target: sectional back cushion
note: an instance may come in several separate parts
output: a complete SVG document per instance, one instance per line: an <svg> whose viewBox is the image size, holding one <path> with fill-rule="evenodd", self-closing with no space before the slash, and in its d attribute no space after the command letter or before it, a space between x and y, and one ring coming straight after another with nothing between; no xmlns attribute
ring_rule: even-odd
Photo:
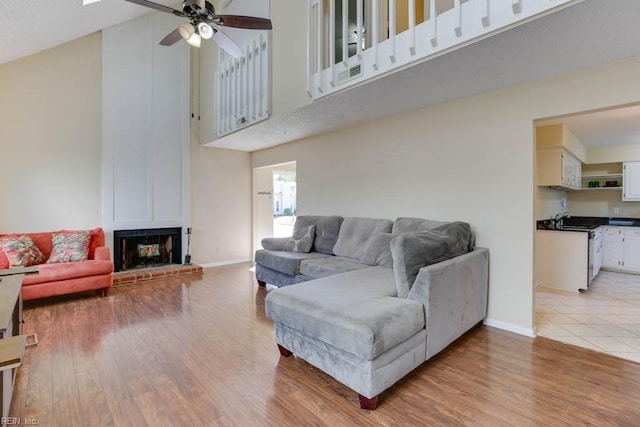
<svg viewBox="0 0 640 427"><path fill-rule="evenodd" d="M294 231L293 236L287 240L283 248L283 251L296 252L306 253L310 252L314 241L315 233L315 224L307 227L300 227Z"/></svg>
<svg viewBox="0 0 640 427"><path fill-rule="evenodd" d="M388 268L393 268L393 260L390 245L391 240L397 235L390 233L379 233L370 237L365 246L363 255L360 261L363 264L374 266L380 266Z"/></svg>
<svg viewBox="0 0 640 427"><path fill-rule="evenodd" d="M423 219L419 218L399 217L401 218L397 218L393 225L392 233L395 234L418 232L430 230L447 224L447 222Z"/></svg>
<svg viewBox="0 0 640 427"><path fill-rule="evenodd" d="M334 248L334 254L338 256L361 259L364 254L364 248L371 236L380 233L390 233L393 224L391 220L386 219L352 217L345 218L342 224L337 241Z"/></svg>
<svg viewBox="0 0 640 427"><path fill-rule="evenodd" d="M419 271L422 267L440 262L469 252L469 244L472 234L468 223L460 222L452 222L433 229L415 233L404 233L399 235L391 240L391 251L393 259L393 268L399 297L406 298L414 283Z"/></svg>
<svg viewBox="0 0 640 427"><path fill-rule="evenodd" d="M338 238L338 234L342 224L343 218L339 216L303 216L305 215L297 217L294 228L294 235L297 230L313 225L315 225L315 236L311 250L317 252L329 255L333 255L334 246Z"/></svg>

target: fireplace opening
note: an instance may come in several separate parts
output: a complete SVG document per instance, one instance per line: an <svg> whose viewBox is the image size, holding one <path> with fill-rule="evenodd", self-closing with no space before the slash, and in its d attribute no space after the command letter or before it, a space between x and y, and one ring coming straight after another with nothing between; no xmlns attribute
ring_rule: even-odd
<svg viewBox="0 0 640 427"><path fill-rule="evenodd" d="M114 231L114 269L116 272L144 268L159 267L168 265L181 263L181 228L175 228L146 229L130 230L118 230Z"/></svg>

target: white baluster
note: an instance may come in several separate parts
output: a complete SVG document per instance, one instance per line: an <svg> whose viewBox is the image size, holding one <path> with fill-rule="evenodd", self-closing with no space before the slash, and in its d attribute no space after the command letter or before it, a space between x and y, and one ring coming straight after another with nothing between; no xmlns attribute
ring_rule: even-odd
<svg viewBox="0 0 640 427"><path fill-rule="evenodd" d="M430 37L431 46L436 47L438 44L437 29L437 22L438 20L436 6L436 0L429 0L430 8L430 23L429 27Z"/></svg>
<svg viewBox="0 0 640 427"><path fill-rule="evenodd" d="M362 59L362 47L363 35L362 31L363 25L363 0L357 0L357 26L356 37L357 55L358 59Z"/></svg>
<svg viewBox="0 0 640 427"><path fill-rule="evenodd" d="M372 36L373 60L373 66L374 70L378 70L379 66L379 33L380 29L379 10L379 0L372 0L372 21L371 26Z"/></svg>
<svg viewBox="0 0 640 427"><path fill-rule="evenodd" d="M330 7L329 20L329 57L330 79L329 83L333 88L335 85L335 74L334 70L335 64L335 42L336 38L335 27L335 0L330 0L329 3Z"/></svg>
<svg viewBox="0 0 640 427"><path fill-rule="evenodd" d="M454 0L454 19L455 17L454 29L456 36L460 37L462 34L462 21L460 0Z"/></svg>
<svg viewBox="0 0 640 427"><path fill-rule="evenodd" d="M349 5L349 0L342 0L342 58L343 64L346 68L348 65L348 60L349 54L348 49L349 33L348 35Z"/></svg>
<svg viewBox="0 0 640 427"><path fill-rule="evenodd" d="M389 39L391 51L390 58L391 62L396 63L396 4L395 0L389 0Z"/></svg>
<svg viewBox="0 0 640 427"><path fill-rule="evenodd" d="M490 0L481 0L480 4L481 12L481 18L482 24L485 28L486 27L490 25Z"/></svg>
<svg viewBox="0 0 640 427"><path fill-rule="evenodd" d="M408 5L408 12L410 39L410 44L409 49L412 56L416 54L416 40L415 29L416 13L416 9L415 0L409 0Z"/></svg>
<svg viewBox="0 0 640 427"><path fill-rule="evenodd" d="M518 14L522 12L522 0L512 0L512 9L514 14Z"/></svg>

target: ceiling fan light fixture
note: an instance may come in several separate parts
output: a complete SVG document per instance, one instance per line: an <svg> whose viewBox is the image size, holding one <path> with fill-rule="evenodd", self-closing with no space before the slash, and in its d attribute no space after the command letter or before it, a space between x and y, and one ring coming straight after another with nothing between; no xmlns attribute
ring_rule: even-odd
<svg viewBox="0 0 640 427"><path fill-rule="evenodd" d="M186 40L189 45L199 48L201 45L201 41L202 39L200 35L196 33L194 33Z"/></svg>
<svg viewBox="0 0 640 427"><path fill-rule="evenodd" d="M189 40L195 33L195 27L191 24L189 23L185 23L178 28L178 31L181 37L185 40L189 41Z"/></svg>
<svg viewBox="0 0 640 427"><path fill-rule="evenodd" d="M197 26L198 30L198 32L203 39L210 39L213 37L214 33L213 29L208 23L204 22L200 22Z"/></svg>

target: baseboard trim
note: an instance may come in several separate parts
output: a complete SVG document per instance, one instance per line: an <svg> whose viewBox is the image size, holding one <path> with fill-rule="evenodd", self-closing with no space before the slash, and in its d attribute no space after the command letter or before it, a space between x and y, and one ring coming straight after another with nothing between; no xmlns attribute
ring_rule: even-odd
<svg viewBox="0 0 640 427"><path fill-rule="evenodd" d="M534 329L529 328L525 328L512 324L500 321L494 319L486 318L483 323L488 326L497 328L501 329L521 335L530 337L535 338L536 335Z"/></svg>
<svg viewBox="0 0 640 427"><path fill-rule="evenodd" d="M204 268L216 267L225 266L243 263L248 262L252 262L253 260L252 258L248 258L246 259L241 259L225 261L220 262L208 263L199 263L197 264Z"/></svg>

